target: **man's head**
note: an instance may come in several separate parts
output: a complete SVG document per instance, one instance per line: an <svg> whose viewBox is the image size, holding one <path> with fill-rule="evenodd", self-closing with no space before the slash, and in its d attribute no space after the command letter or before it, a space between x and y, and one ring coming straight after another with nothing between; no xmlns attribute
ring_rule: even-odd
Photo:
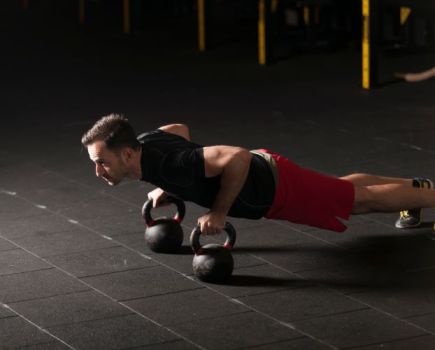
<svg viewBox="0 0 435 350"><path fill-rule="evenodd" d="M134 156L140 148L140 144L133 129L126 118L121 115L115 114L110 114L99 119L82 137L81 143L87 148L91 160L95 163L96 176L100 177L107 181L110 185L117 185L125 177L132 175L132 172L137 164L133 164L133 160L138 160Z"/></svg>

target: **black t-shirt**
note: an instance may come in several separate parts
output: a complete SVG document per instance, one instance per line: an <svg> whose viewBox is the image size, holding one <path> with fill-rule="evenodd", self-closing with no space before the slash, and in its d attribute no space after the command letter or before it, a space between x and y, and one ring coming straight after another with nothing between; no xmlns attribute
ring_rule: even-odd
<svg viewBox="0 0 435 350"><path fill-rule="evenodd" d="M210 208L213 204L220 187L221 176L205 177L203 146L187 140L180 136L159 130L138 135L138 139L142 146L142 156L141 160L142 180L161 188L166 192L187 201L191 201L203 207ZM235 200L228 214L229 216L256 219L263 217L271 206L274 198L275 186L273 175L269 165L261 156L253 154L247 179L241 191Z"/></svg>

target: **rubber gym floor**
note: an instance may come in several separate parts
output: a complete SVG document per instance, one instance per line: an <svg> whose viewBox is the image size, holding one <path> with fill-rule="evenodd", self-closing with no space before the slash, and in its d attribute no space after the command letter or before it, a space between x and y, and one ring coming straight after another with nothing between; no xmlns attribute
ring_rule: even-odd
<svg viewBox="0 0 435 350"><path fill-rule="evenodd" d="M228 43L201 55L196 52L193 44L167 37L153 38L81 31L72 22L45 26L40 19L16 11L2 14L0 37L2 45L1 62L0 233L0 349L331 349L435 349L435 241L431 241L433 210L424 210L424 226L414 230L395 230L396 214L377 214L352 217L345 233L336 233L279 221L230 219L239 234L234 251L235 269L231 280L224 284L206 284L193 278L188 237L202 208L188 203L183 227L186 239L181 254L153 254L143 241L144 223L139 211L152 185L129 180L111 188L95 177L94 168L80 142L81 135L98 117L111 112L125 113L139 133L170 122L188 123L193 140L206 144L234 144L249 148L266 147L281 153L304 166L333 175L362 172L401 177L424 176L435 178L435 117L434 80L415 84L397 83L366 92L360 88L359 73L360 57L355 50L298 54L264 68L257 65L255 44Z"/></svg>

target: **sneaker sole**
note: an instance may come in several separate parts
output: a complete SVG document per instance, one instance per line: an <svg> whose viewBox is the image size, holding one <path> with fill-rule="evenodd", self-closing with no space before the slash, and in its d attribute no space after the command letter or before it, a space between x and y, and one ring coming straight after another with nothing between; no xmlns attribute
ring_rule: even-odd
<svg viewBox="0 0 435 350"><path fill-rule="evenodd" d="M396 222L395 225L396 228L401 229L406 229L415 228L421 226L422 222L421 221L417 223L412 225L401 225L401 224Z"/></svg>

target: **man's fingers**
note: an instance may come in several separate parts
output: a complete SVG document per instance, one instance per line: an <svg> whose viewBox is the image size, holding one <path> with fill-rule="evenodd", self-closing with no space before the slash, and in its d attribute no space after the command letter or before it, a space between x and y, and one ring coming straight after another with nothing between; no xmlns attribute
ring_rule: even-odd
<svg viewBox="0 0 435 350"><path fill-rule="evenodd" d="M215 235L218 234L220 232L219 228L215 226L210 226L210 229L211 233L209 233Z"/></svg>
<svg viewBox="0 0 435 350"><path fill-rule="evenodd" d="M203 222L198 222L198 226L199 224L201 234L205 234L206 235L207 233Z"/></svg>
<svg viewBox="0 0 435 350"><path fill-rule="evenodd" d="M200 229L202 234L207 235L215 235L220 233L220 229L219 228L212 225L211 223L207 222L199 222Z"/></svg>

